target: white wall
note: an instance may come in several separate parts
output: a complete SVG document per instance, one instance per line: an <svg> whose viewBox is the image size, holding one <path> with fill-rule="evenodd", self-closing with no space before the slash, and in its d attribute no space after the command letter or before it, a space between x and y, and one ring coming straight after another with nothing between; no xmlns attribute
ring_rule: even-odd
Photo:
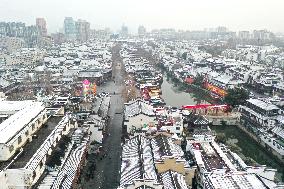
<svg viewBox="0 0 284 189"><path fill-rule="evenodd" d="M10 141L14 141L10 144L0 144L0 161L5 161L12 157L18 149L19 149L25 144L26 144L29 139L31 140L33 134L36 133L47 120L46 111L45 111L40 114L31 122L30 122L28 126L25 127L27 128L26 130L28 133L28 135L24 134L27 132L23 132L22 134L18 134ZM9 147L13 145L14 147L13 151L11 151L10 152ZM21 137L21 141L19 144L19 137ZM32 125L34 124L34 129L32 129ZM45 116L45 119L43 119L43 116Z"/></svg>
<svg viewBox="0 0 284 189"><path fill-rule="evenodd" d="M142 180L134 180L132 185L127 186L126 189L135 189L145 185L150 187L153 188L158 189L162 189L164 188L163 185L155 183L153 183L155 182L150 180L146 181L148 180L144 180L140 179Z"/></svg>
<svg viewBox="0 0 284 189"><path fill-rule="evenodd" d="M182 125L178 125L174 124L173 126L163 126L162 128L166 129L166 131L169 130L170 132L171 133L181 135L183 131L183 126ZM179 129L177 129L178 126Z"/></svg>
<svg viewBox="0 0 284 189"><path fill-rule="evenodd" d="M0 174L0 181L1 185L0 185L2 189L8 189L7 178L6 173L3 171L1 171Z"/></svg>
<svg viewBox="0 0 284 189"><path fill-rule="evenodd" d="M7 176L7 182L9 185L9 189L12 188L19 189L28 188L30 187L32 183L31 182L30 177L32 177L32 172L28 170L24 169L7 169L5 172L5 173ZM2 185L2 183L0 184ZM2 188L2 186L0 187Z"/></svg>

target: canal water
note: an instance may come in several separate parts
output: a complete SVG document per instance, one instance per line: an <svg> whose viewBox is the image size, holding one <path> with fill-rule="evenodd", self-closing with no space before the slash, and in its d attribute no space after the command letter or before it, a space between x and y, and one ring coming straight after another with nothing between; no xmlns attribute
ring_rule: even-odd
<svg viewBox="0 0 284 189"><path fill-rule="evenodd" d="M238 154L243 158L242 156L248 157L254 160L258 164L263 165L267 165L267 166L278 170L276 177L278 181L284 181L283 175L284 173L284 165L280 163L278 159L275 157L263 147L236 126L214 126L210 128L215 131L216 131L217 134L224 133L227 140L228 139L232 139L238 142L235 143L241 150Z"/></svg>
<svg viewBox="0 0 284 189"><path fill-rule="evenodd" d="M171 80L167 80L167 76L163 78L163 83L161 87L162 93L162 97L165 101L168 106L176 107L180 107L184 105L193 105L202 103L207 103L207 101L203 100L202 96L197 95L193 93L190 93L180 90L178 86L175 86L173 82Z"/></svg>
<svg viewBox="0 0 284 189"><path fill-rule="evenodd" d="M274 168L278 170L278 172L276 176L279 181L283 180L284 169L284 165L282 164L274 157L256 142L240 129L236 126L216 126L211 128L211 129L216 131L216 133L224 133L227 140L228 139L237 139L235 144L241 149L240 156L248 157L252 159L259 164ZM184 92L184 90L180 90L178 86L176 86L170 79L169 81L165 76L161 87L162 91L162 98L165 100L166 104L175 107L180 107L183 105L191 105L199 103L207 103L211 101L206 96L198 94L194 94L193 92ZM207 99L205 100L202 99Z"/></svg>

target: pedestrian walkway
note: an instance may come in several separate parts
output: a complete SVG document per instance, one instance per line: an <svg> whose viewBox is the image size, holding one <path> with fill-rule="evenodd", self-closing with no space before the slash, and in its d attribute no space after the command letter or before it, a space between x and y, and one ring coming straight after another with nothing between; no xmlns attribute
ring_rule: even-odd
<svg viewBox="0 0 284 189"><path fill-rule="evenodd" d="M114 68L113 73L114 79L115 77L115 82L109 82L99 90L110 93L111 97L111 103L109 112L110 120L109 124L106 129L107 133L103 143L101 152L97 155L90 155L88 160L95 160L95 164L96 166L92 168L95 169L91 174L89 180L82 180L82 188L87 189L115 189L119 186L120 174L119 174L121 163L121 142L122 130L123 114L116 112L122 112L124 103L121 95L121 91L123 87L124 81L122 76L124 71L116 66ZM114 64L115 65L117 61L120 61L119 57L114 52L113 56ZM91 163L88 163L86 170L88 170ZM115 95L113 94L115 91Z"/></svg>

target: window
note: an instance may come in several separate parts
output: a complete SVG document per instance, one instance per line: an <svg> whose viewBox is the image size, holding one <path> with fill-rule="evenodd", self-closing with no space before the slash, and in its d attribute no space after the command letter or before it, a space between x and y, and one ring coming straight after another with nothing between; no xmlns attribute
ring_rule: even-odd
<svg viewBox="0 0 284 189"><path fill-rule="evenodd" d="M36 173L37 172L33 171L33 175L32 178L35 179L36 175Z"/></svg>
<svg viewBox="0 0 284 189"><path fill-rule="evenodd" d="M29 131L27 130L25 133L26 137L27 136L29 135Z"/></svg>
<svg viewBox="0 0 284 189"><path fill-rule="evenodd" d="M22 141L22 137L20 135L18 139L18 143L19 145Z"/></svg>
<svg viewBox="0 0 284 189"><path fill-rule="evenodd" d="M180 130L180 127L176 127L176 130Z"/></svg>
<svg viewBox="0 0 284 189"><path fill-rule="evenodd" d="M35 124L33 122L32 126L32 130L33 132L35 128Z"/></svg>
<svg viewBox="0 0 284 189"><path fill-rule="evenodd" d="M9 148L9 150L11 153L14 149L14 146L12 144Z"/></svg>

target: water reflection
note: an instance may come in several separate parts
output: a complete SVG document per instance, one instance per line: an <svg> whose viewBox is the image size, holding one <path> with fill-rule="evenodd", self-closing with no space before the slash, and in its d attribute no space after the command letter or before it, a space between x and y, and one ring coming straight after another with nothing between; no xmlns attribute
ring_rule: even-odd
<svg viewBox="0 0 284 189"><path fill-rule="evenodd" d="M201 99L203 97L193 94L195 93L188 93L181 90L177 87L176 88L172 82L167 80L165 76L161 87L162 91L162 97L168 105L176 107L180 107L183 105L190 105L203 103L207 103L205 100Z"/></svg>

